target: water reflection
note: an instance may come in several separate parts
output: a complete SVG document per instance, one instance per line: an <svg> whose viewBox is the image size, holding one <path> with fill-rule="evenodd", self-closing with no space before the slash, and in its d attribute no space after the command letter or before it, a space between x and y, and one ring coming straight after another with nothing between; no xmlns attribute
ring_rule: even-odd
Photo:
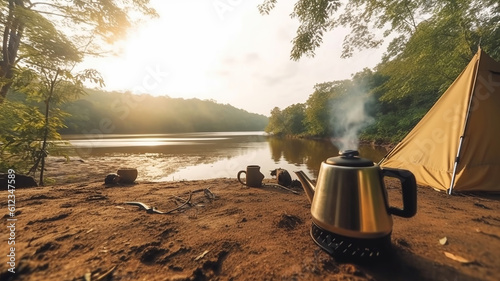
<svg viewBox="0 0 500 281"><path fill-rule="evenodd" d="M293 139L271 138L268 141L271 152L271 156L275 161L279 159L284 158L287 162L295 164L304 164L310 172L315 176L318 174L320 163L329 157L336 155L338 155L338 149L333 146L329 141L319 140Z"/></svg>
<svg viewBox="0 0 500 281"><path fill-rule="evenodd" d="M195 133L173 134L160 135L156 134L148 135L104 135L99 138L84 138L80 135L63 136L73 146L66 150L73 151L73 155L78 155L82 157L111 156L116 153L127 154L157 153L162 154L190 155L219 156L226 155L231 156L239 150L253 147L257 143L266 143L266 135L262 132L229 132L225 133L221 132L209 133Z"/></svg>
<svg viewBox="0 0 500 281"><path fill-rule="evenodd" d="M283 168L291 171L302 170L311 177L317 177L321 162L330 157L338 155L338 150L329 140L290 139L269 137L262 132L218 132L216 133L204 133L153 135L109 135L93 138L86 136L64 136L72 146L67 148L66 152L72 155L81 157L95 169L93 173L97 173L101 170L106 170L106 162L110 165L118 163L122 166L136 167L139 171L138 181L191 180L226 177L235 178L238 170L244 170L247 165L259 165L266 178L270 178L270 170L277 168ZM362 157L377 161L385 155L386 151L381 148L362 146L359 150ZM107 172L113 171L108 168Z"/></svg>
<svg viewBox="0 0 500 281"><path fill-rule="evenodd" d="M321 163L321 162L330 157L339 156L339 149L333 145L331 141L327 140L296 139L276 138L269 138L268 141L271 152L271 158L276 161L283 158L289 163L302 165L302 164L306 166L310 173L317 177ZM384 148L365 145L363 145L358 149L361 157L369 159L377 163L387 152Z"/></svg>

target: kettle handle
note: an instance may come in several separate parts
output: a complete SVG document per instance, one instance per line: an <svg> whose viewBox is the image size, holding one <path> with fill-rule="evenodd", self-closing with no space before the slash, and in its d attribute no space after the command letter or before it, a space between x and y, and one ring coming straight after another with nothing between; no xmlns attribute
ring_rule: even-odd
<svg viewBox="0 0 500 281"><path fill-rule="evenodd" d="M391 177L399 179L401 183L402 187L403 205L403 209L393 207L389 207L389 213L402 217L408 218L414 216L417 210L417 188L416 181L414 175L410 171L402 169L384 168L382 170L382 175L385 177Z"/></svg>

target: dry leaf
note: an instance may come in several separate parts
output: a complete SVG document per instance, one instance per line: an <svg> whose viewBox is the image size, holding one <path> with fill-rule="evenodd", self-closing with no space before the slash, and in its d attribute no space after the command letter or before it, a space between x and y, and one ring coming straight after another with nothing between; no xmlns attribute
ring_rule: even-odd
<svg viewBox="0 0 500 281"><path fill-rule="evenodd" d="M440 239L439 242L441 245L446 245L447 243L447 237L444 237Z"/></svg>
<svg viewBox="0 0 500 281"><path fill-rule="evenodd" d="M196 261L197 261L205 256L205 255L210 251L206 250L205 251L194 259Z"/></svg>
<svg viewBox="0 0 500 281"><path fill-rule="evenodd" d="M444 253L446 256L447 257L454 260L459 262L462 263L467 264L465 263L470 263L472 262L460 256L455 255L448 252L444 252Z"/></svg>

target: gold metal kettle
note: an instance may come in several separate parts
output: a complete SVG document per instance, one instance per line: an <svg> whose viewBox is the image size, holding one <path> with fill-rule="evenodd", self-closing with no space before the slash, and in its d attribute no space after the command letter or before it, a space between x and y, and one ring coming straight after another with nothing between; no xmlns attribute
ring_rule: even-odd
<svg viewBox="0 0 500 281"><path fill-rule="evenodd" d="M311 236L318 245L331 254L351 255L356 257L373 256L379 256L390 243L390 236L392 232L393 223L391 214L408 218L416 214L417 204L416 181L412 173L406 170L381 168L370 160L358 157L358 152L353 150L342 152L340 156L329 158L321 164L316 186L302 171L295 172L300 181L311 204L312 225ZM384 183L383 177L393 177L399 179L402 187L403 201L403 209L389 206L387 193Z"/></svg>

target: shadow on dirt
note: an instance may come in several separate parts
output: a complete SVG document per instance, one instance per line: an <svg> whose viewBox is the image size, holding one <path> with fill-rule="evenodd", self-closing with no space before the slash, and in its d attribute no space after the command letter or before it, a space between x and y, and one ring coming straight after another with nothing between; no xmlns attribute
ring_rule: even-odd
<svg viewBox="0 0 500 281"><path fill-rule="evenodd" d="M479 281L481 280L458 271L454 268L441 264L437 263L414 254L399 246L393 245L392 248L392 255L385 260L382 260L375 263L360 266L376 280L403 280L407 281L436 280L462 280ZM471 264L463 266L475 266ZM427 270L430 268L434 269L431 271Z"/></svg>

